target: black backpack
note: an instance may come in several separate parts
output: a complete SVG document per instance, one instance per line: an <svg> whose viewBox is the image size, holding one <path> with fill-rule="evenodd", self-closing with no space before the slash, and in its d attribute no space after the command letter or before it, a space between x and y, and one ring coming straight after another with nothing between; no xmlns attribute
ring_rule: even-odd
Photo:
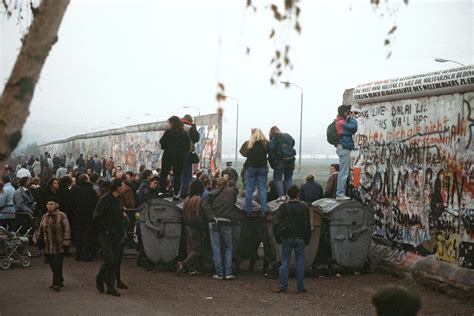
<svg viewBox="0 0 474 316"><path fill-rule="evenodd" d="M294 148L294 144L292 141L291 137L287 134L281 134L279 137L278 153L278 157L285 162L291 162L295 161L296 151Z"/></svg>
<svg viewBox="0 0 474 316"><path fill-rule="evenodd" d="M337 134L336 125L336 120L334 120L327 128L327 139L328 143L335 146L336 145L339 143L339 138Z"/></svg>

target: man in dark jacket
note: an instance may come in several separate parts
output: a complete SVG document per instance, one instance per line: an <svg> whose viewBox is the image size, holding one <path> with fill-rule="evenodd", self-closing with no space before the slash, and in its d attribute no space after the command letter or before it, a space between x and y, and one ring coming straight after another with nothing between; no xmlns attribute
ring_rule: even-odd
<svg viewBox="0 0 474 316"><path fill-rule="evenodd" d="M188 194L189 185L192 179L192 167L191 154L195 149L194 144L198 142L200 138L199 132L197 131L196 126L193 122L193 118L187 113L181 120L183 123L185 132L186 132L189 138L190 145L190 149L184 156L183 163L183 167L181 179L180 197L184 199Z"/></svg>
<svg viewBox="0 0 474 316"><path fill-rule="evenodd" d="M78 167L82 167L84 170L86 166L86 163L83 157L83 154L80 154L80 156L76 161L76 166Z"/></svg>
<svg viewBox="0 0 474 316"><path fill-rule="evenodd" d="M75 226L74 230L75 234L76 258L77 261L92 261L95 255L95 245L93 235L94 235L93 228L93 220L92 215L97 202L97 195L90 182L89 176L86 174L81 174L76 185L71 192L71 196L73 211L75 222L74 221Z"/></svg>
<svg viewBox="0 0 474 316"><path fill-rule="evenodd" d="M223 170L221 174L221 178L222 177L227 174L229 178L229 183L233 183L233 185L237 185L238 177L239 177L237 171L233 168L232 167L232 162L230 161L226 163L226 169Z"/></svg>
<svg viewBox="0 0 474 316"><path fill-rule="evenodd" d="M146 182L147 186L141 189L138 193L138 204L140 204L158 196L159 192L158 188L159 184L159 177L157 176L151 176Z"/></svg>
<svg viewBox="0 0 474 316"><path fill-rule="evenodd" d="M300 200L310 204L317 200L318 200L324 197L323 193L323 189L321 185L317 182L314 179L314 175L309 173L306 177L306 182L300 186L299 197Z"/></svg>
<svg viewBox="0 0 474 316"><path fill-rule="evenodd" d="M228 187L228 183L226 178L217 178L217 188L211 191L204 202L203 209L209 221L209 227L211 242L213 253L214 264L216 272L212 278L219 280L230 280L235 279L232 266L232 230L231 226L234 215L234 206L237 196L236 192L232 187ZM221 239L224 241L225 261L223 266L222 260L221 247Z"/></svg>
<svg viewBox="0 0 474 316"><path fill-rule="evenodd" d="M296 267L297 291L301 293L307 292L303 285L304 277L304 253L305 245L308 245L311 237L311 230L309 214L309 210L306 204L299 201L298 196L299 191L297 185L292 185L288 190L288 194L289 200L280 206L277 210L274 217L274 232L276 241L281 244L281 263L279 277L279 286L274 292L287 292L288 284L289 264L291 253L293 249L295 253Z"/></svg>
<svg viewBox="0 0 474 316"><path fill-rule="evenodd" d="M96 286L98 291L102 293L105 291L104 282L107 287L107 294L115 296L120 296L115 287L116 277L121 261L120 253L121 249L121 244L125 237L125 229L123 221L127 218L127 214L124 212L121 200L120 195L125 189L124 185L121 179L114 179L110 185L110 192L100 199L94 211L93 216L99 230L99 241L102 251L104 261L96 277Z"/></svg>

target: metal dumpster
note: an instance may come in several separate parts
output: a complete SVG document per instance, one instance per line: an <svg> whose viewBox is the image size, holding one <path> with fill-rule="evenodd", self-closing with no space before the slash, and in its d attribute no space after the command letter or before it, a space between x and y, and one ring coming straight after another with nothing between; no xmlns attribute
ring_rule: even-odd
<svg viewBox="0 0 474 316"><path fill-rule="evenodd" d="M374 223L374 215L368 207L357 201L352 200L340 201L333 199L326 198L314 202L313 207L322 217L324 221L327 221L329 233L329 237L328 241L330 245L332 263L347 268L362 268L368 261L368 254L371 242L372 234Z"/></svg>
<svg viewBox="0 0 474 316"><path fill-rule="evenodd" d="M310 214L311 232L311 237L309 245L305 247L305 269L310 268L315 260L318 252L320 239L322 219L320 212L312 205L308 205ZM268 203L267 205L269 209L274 213L283 202L274 200ZM291 256L290 261L290 268L295 270L295 260L294 256ZM281 253L281 246L275 247L277 250L277 256L279 262ZM272 242L276 243L273 235ZM273 228L271 225L272 233L273 234Z"/></svg>
<svg viewBox="0 0 474 316"><path fill-rule="evenodd" d="M166 199L154 198L139 205L137 209L140 213L140 226L143 245L146 254L149 259L154 262L160 262L169 263L173 261L178 257L182 227L182 210L173 202Z"/></svg>

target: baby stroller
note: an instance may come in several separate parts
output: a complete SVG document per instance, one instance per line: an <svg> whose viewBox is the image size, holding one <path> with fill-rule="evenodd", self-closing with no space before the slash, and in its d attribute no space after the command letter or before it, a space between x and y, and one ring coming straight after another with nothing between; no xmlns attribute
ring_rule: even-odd
<svg viewBox="0 0 474 316"><path fill-rule="evenodd" d="M19 236L19 232L11 232L4 228L5 227L0 226L0 267L5 270L9 269L12 263L20 263L22 267L29 267L31 264L31 253L29 252L28 245L29 242L28 237L31 228L26 232L24 236Z"/></svg>

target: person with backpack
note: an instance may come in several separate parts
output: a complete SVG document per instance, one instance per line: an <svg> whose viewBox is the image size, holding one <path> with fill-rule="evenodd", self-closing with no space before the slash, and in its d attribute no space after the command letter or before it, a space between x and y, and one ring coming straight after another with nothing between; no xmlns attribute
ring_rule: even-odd
<svg viewBox="0 0 474 316"><path fill-rule="evenodd" d="M335 145L337 149L336 152L339 157L339 171L337 183L336 198L338 200L348 200L351 198L345 195L347 178L349 173L350 163L350 152L355 148L352 136L357 132L358 126L353 111L351 114L351 105L342 105L338 107L338 114L335 121L335 127L338 138L337 144Z"/></svg>
<svg viewBox="0 0 474 316"><path fill-rule="evenodd" d="M276 211L274 217L273 229L276 242L281 244L281 264L279 274L279 287L273 291L279 293L286 293L288 289L289 264L292 250L295 252L297 289L298 293L307 293L303 283L305 270L304 261L304 255L305 245L309 245L311 234L311 226L310 222L309 209L307 205L298 199L299 190L297 185L292 185L288 190L288 194L289 200L281 205Z"/></svg>
<svg viewBox="0 0 474 316"><path fill-rule="evenodd" d="M286 133L283 133L277 126L273 126L270 130L269 135L270 140L269 145L269 161L270 165L274 170L273 177L279 198L285 195L288 189L292 184L292 179L295 166L295 160L296 152L294 148L295 142L292 136Z"/></svg>

